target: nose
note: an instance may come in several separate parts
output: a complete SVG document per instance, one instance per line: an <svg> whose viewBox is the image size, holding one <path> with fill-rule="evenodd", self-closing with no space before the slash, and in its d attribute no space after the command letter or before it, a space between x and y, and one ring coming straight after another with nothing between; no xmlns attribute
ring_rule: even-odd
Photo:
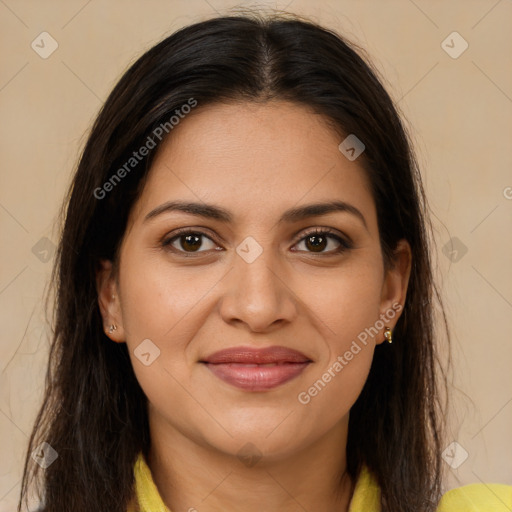
<svg viewBox="0 0 512 512"><path fill-rule="evenodd" d="M268 255L270 251L265 250L256 260L249 263L235 253L233 267L223 280L224 290L221 302L220 313L225 322L232 324L243 324L253 332L269 332L293 321L297 316L299 302L296 295L289 285L289 279L282 267L277 265Z"/></svg>

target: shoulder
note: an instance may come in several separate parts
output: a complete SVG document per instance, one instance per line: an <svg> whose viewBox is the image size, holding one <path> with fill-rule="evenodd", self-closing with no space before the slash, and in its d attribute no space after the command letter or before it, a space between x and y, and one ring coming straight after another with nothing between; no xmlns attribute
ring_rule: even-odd
<svg viewBox="0 0 512 512"><path fill-rule="evenodd" d="M453 489L444 494L439 504L437 512L504 512L512 510L512 486L499 484L472 484Z"/></svg>

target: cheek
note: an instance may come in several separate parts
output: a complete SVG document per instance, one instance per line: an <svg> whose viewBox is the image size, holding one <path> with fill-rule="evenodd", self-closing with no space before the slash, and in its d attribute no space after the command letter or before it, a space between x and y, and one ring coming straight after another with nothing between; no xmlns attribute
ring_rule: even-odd
<svg viewBox="0 0 512 512"><path fill-rule="evenodd" d="M356 343L347 345L347 349L318 371L305 388L300 391L297 396L297 407L299 411L298 416L302 418L302 428L306 431L314 433L320 429L327 431L339 422L341 418L347 418L350 411L360 394L366 381L370 369L374 351L374 346Z"/></svg>
<svg viewBox="0 0 512 512"><path fill-rule="evenodd" d="M379 317L382 283L382 268L377 259L374 263L370 261L366 264L352 265L342 269L335 275L326 276L324 280L315 280L315 286L309 288L315 292L306 295L308 306L324 325L323 329L331 354L332 358L344 352L354 339L364 338L364 334L370 327L374 326Z"/></svg>
<svg viewBox="0 0 512 512"><path fill-rule="evenodd" d="M129 346L135 344L146 338L153 338L162 342L170 337L174 339L173 344L180 345L176 337L190 323L193 317L195 323L201 310L201 302L206 300L209 293L222 276L221 272L214 269L205 272L198 268L176 268L171 265L162 256L150 258L139 255L132 249L127 248L127 255L124 262L123 270L120 274L120 293L122 301L122 318Z"/></svg>
<svg viewBox="0 0 512 512"><path fill-rule="evenodd" d="M382 268L379 259L365 263L360 262L339 272L335 279L331 277L328 284L317 281L316 293L309 296L309 304L315 314L311 315L320 319L326 348L316 366L315 371L297 396L297 402L310 414L305 416L305 422L312 421L310 428L315 429L313 418L322 417L325 425L333 424L342 416L347 414L359 395L367 378L372 362L376 338L372 339L373 329L379 318L380 296L382 284Z"/></svg>
<svg viewBox="0 0 512 512"><path fill-rule="evenodd" d="M210 310L209 295L223 275L222 268L206 271L196 268L173 268L161 254L157 257L149 257L137 251L134 243L126 246L123 256L119 279L122 321L126 336L126 342L136 377L150 401L168 408L170 395L177 402L190 399L179 383L188 382L194 354L189 348L196 333L206 321ZM142 353L151 355L139 359ZM146 346L143 352L138 347Z"/></svg>

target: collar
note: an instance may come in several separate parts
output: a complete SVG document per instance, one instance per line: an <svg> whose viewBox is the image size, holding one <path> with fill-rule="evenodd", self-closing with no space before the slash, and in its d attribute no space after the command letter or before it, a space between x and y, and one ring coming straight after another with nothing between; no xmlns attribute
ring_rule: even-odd
<svg viewBox="0 0 512 512"><path fill-rule="evenodd" d="M137 459L134 467L135 487L135 496L134 500L130 506L127 512L171 512L164 503L153 480L151 472L142 453L140 453ZM352 499L349 508L349 512L380 512L380 490L374 479L366 467L363 468L357 480Z"/></svg>

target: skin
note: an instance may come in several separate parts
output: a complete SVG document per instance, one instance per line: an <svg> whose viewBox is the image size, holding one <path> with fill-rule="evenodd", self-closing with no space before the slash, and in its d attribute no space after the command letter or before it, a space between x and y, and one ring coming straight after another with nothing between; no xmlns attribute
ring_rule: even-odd
<svg viewBox="0 0 512 512"><path fill-rule="evenodd" d="M345 474L348 415L367 378L375 346L384 340L383 328L306 406L296 396L312 386L361 333L396 304L404 304L410 269L410 248L404 240L399 243L392 268L385 269L380 246L376 212L367 177L357 159L351 162L337 149L342 139L322 117L301 106L282 101L262 103L221 104L199 108L180 122L159 150L139 200L132 209L115 273L107 260L98 275L98 297L106 328L114 322L118 329L108 335L115 342L127 342L136 376L149 401L149 419L152 444L148 463L161 496L172 512L235 510L283 512L310 510L329 512L347 511L355 483ZM198 361L218 350L241 345L259 347L278 345L299 350L313 362L298 377L266 392L246 392L220 380ZM334 212L291 222L277 222L285 210L332 199L346 202L361 212L364 221L351 212ZM176 200L213 204L230 211L233 219L227 222L171 210L144 220L159 205ZM317 249L306 241L308 229L329 227L352 246L337 254L340 243L331 238ZM179 227L205 232L199 251L193 251L179 238L163 247ZM134 356L134 349L147 338L160 348L160 356L147 367ZM235 250L250 235L264 251L249 264ZM236 455L243 448L256 457L245 463ZM393 329L400 314L385 324Z"/></svg>

